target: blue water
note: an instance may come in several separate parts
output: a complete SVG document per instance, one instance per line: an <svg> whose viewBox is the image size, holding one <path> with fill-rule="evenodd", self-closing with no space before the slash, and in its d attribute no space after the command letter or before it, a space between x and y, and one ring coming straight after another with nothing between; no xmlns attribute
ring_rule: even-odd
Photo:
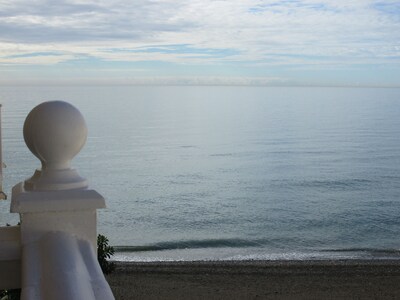
<svg viewBox="0 0 400 300"><path fill-rule="evenodd" d="M22 130L24 118L35 105L43 101L57 99L69 101L84 113L89 129L89 137L86 145L72 164L89 180L90 186L106 197L108 208L99 212L99 232L106 235L117 250L116 259L125 260L260 259L381 258L399 258L400 252L400 89L350 88L196 87L125 87L33 87L0 87L0 101L3 105L3 156L8 168L4 170L4 188L9 195L12 186L30 176L39 164L23 143ZM0 222L14 224L19 217L9 214L9 201L0 202Z"/></svg>

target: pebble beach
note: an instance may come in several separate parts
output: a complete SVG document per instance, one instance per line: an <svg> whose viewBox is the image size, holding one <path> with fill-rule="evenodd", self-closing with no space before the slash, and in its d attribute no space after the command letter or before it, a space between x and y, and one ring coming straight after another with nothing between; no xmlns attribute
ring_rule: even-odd
<svg viewBox="0 0 400 300"><path fill-rule="evenodd" d="M331 261L215 261L187 262L159 262L147 263L125 262L116 262L116 270L107 277L116 299L122 300L129 299L398 299L400 295L400 260L333 260Z"/></svg>

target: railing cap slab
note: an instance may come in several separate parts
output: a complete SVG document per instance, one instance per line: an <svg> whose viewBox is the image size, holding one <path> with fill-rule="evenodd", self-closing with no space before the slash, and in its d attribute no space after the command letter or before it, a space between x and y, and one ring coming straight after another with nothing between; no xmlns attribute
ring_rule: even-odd
<svg viewBox="0 0 400 300"><path fill-rule="evenodd" d="M59 191L37 191L33 192L24 190L23 182L13 187L10 211L13 213L51 212L92 210L106 207L105 200L99 193L94 190L84 189L85 190L77 189L65 190L61 192Z"/></svg>

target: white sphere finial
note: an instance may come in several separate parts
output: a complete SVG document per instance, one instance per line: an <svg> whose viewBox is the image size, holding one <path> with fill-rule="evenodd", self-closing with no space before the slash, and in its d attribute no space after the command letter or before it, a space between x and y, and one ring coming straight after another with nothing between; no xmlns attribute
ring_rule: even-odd
<svg viewBox="0 0 400 300"><path fill-rule="evenodd" d="M79 110L67 102L59 101L45 102L35 107L27 116L24 126L24 138L27 145L34 155L40 159L45 164L44 168L55 169L64 169L69 168L70 162L75 155L79 153L85 142L87 137L87 128L83 117Z"/></svg>
<svg viewBox="0 0 400 300"><path fill-rule="evenodd" d="M34 189L59 189L83 187L87 182L79 176L76 171L70 168L70 163L74 156L77 155L84 145L87 137L87 129L85 121L80 111L67 102L59 101L49 101L36 106L28 115L24 124L24 138L27 145L30 150L42 163L42 170L39 178L35 178Z"/></svg>

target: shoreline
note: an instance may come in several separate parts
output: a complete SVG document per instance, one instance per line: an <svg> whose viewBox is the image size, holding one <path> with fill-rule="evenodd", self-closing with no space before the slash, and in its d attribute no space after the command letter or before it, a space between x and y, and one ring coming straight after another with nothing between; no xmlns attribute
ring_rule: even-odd
<svg viewBox="0 0 400 300"><path fill-rule="evenodd" d="M265 299L395 299L400 297L400 260L319 260L293 261L281 260L279 261L214 261L172 262L116 262L116 271L106 277L117 299Z"/></svg>

